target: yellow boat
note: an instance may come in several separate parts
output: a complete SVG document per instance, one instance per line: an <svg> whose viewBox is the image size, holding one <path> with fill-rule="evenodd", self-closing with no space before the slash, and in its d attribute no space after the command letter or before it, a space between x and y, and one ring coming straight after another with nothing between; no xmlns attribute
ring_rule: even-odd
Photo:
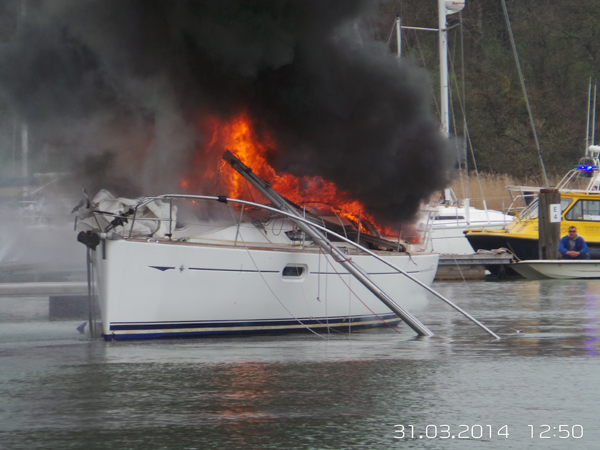
<svg viewBox="0 0 600 450"><path fill-rule="evenodd" d="M590 157L584 157L561 181L556 188L560 191L562 216L560 231L561 237L567 234L569 226L576 226L578 233L587 241L592 259L600 259L600 165L598 158L600 151L600 146L589 146ZM469 229L465 231L466 238L475 250L490 250L502 248L509 249L519 260L539 260L538 238L539 234L538 221L538 204L537 195L542 188L538 187L514 186L506 186L513 200L513 204L523 200L526 206L516 211L514 220L502 229Z"/></svg>

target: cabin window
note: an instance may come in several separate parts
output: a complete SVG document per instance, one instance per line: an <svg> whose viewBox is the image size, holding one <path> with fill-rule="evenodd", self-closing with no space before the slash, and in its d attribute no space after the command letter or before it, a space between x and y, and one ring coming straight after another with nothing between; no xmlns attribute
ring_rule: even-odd
<svg viewBox="0 0 600 450"><path fill-rule="evenodd" d="M466 218L463 216L437 216L433 219L436 220L463 220Z"/></svg>
<svg viewBox="0 0 600 450"><path fill-rule="evenodd" d="M524 212L522 213L521 217L526 220L534 219L538 218L538 199L536 199L532 202L531 202ZM574 200L570 198L561 198L561 212L564 212L567 208ZM574 220L570 219L566 216L564 217L568 220ZM581 220L583 219L578 219Z"/></svg>
<svg viewBox="0 0 600 450"><path fill-rule="evenodd" d="M287 265L282 271L282 276L286 278L298 278L302 277L305 272L306 274L307 268L307 267L303 265Z"/></svg>
<svg viewBox="0 0 600 450"><path fill-rule="evenodd" d="M536 219L538 216L538 199L533 200L521 215L521 217L525 220L529 220Z"/></svg>
<svg viewBox="0 0 600 450"><path fill-rule="evenodd" d="M600 200L578 200L573 206L573 207L569 209L565 215L565 219L571 221L596 221L600 222Z"/></svg>
<svg viewBox="0 0 600 450"><path fill-rule="evenodd" d="M564 212L568 206L572 203L573 199L569 198L561 198L561 212Z"/></svg>

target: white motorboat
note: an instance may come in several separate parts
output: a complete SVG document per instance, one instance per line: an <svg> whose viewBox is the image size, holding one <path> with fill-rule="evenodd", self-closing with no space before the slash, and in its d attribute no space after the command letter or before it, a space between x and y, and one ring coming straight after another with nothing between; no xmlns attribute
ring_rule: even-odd
<svg viewBox="0 0 600 450"><path fill-rule="evenodd" d="M149 338L298 331L308 329L321 333L333 330L397 324L400 320L397 309L381 302L380 290L400 306L400 310L418 311L427 305L426 291L410 278L426 285L433 283L439 256L428 252L412 252L409 244L361 234L349 224L337 225L341 233L339 239L330 233L336 225L315 217L295 218L267 207L262 211L250 211L233 207L238 201L217 197L171 195L135 200L115 199L107 191L102 191L78 210L80 239L88 246L93 286L96 290L101 321L99 334L106 339ZM227 224L221 220L200 220L191 216L190 211L201 209L194 204L207 199L217 203L231 219ZM330 238L324 246L301 225L303 220L328 231ZM357 247L345 236L380 249L366 252ZM375 285L375 289L359 283L353 275ZM249 202L239 201L243 205L261 206ZM183 218L182 210L187 210L188 218ZM90 323L94 328L96 319L91 318Z"/></svg>
<svg viewBox="0 0 600 450"><path fill-rule="evenodd" d="M470 205L469 199L465 199L461 203L450 189L446 189L443 199L436 203L432 203L421 209L421 218L417 225L418 229L422 230L427 229L429 238L428 247L431 251L438 253L458 255L473 254L475 251L465 236L465 231L470 228L477 227L485 229L500 229L511 223L514 217L499 211L476 208Z"/></svg>
<svg viewBox="0 0 600 450"><path fill-rule="evenodd" d="M557 260L527 260L512 264L510 267L527 279L600 279L600 261L594 260L567 260L559 259Z"/></svg>
<svg viewBox="0 0 600 450"><path fill-rule="evenodd" d="M450 211L450 208L446 209L442 209L438 211L438 216L434 217L431 229L431 235L432 251L444 254L452 254L456 255L465 254L473 254L475 251L466 238L464 232L468 229L474 227L489 229L500 229L509 223L514 218L497 211L489 210L489 211L477 209L473 207L468 207L470 211L466 212L464 207L457 207ZM467 213L473 218L469 222L465 218ZM441 215L450 213L450 215Z"/></svg>

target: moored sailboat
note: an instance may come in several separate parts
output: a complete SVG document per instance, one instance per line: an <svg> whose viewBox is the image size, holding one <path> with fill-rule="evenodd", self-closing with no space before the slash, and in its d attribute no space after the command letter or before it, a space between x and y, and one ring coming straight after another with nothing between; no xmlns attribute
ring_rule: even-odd
<svg viewBox="0 0 600 450"><path fill-rule="evenodd" d="M465 255L474 253L474 249L464 235L464 231L473 227L483 227L487 229L499 229L511 222L513 217L504 212L488 209L484 199L482 210L471 206L469 198L458 199L451 188L443 190L441 200L422 206L420 220L415 224L418 229L428 231L429 235L428 245L431 251L443 254L454 255ZM440 113L441 131L446 136L450 136L449 80L448 59L447 16L461 12L466 4L465 0L438 0L438 29L406 26L401 26L399 16L396 21L396 28L398 53L400 57L401 39L401 29L408 29L432 31L437 31L439 36L440 100Z"/></svg>

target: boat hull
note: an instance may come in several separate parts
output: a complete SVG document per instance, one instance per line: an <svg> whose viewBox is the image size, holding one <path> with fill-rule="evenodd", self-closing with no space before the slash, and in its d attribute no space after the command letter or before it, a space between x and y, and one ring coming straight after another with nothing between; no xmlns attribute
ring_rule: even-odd
<svg viewBox="0 0 600 450"><path fill-rule="evenodd" d="M104 339L130 339L306 331L316 331L340 328L359 328L398 323L397 316L329 257L317 249L271 249L184 243L167 241L153 242L133 240L105 240L93 254L102 326ZM368 255L348 255L368 274L370 278L401 306L412 312L424 308L427 298L423 288L388 266ZM387 252L385 258L422 282L431 285L437 269L438 254L411 255Z"/></svg>
<svg viewBox="0 0 600 450"><path fill-rule="evenodd" d="M533 260L539 258L539 248L538 239L534 239L515 236L504 233L476 233L470 232L465 236L475 251L482 250L493 250L503 248L510 250L516 257L522 260Z"/></svg>
<svg viewBox="0 0 600 450"><path fill-rule="evenodd" d="M474 228L492 229L493 230L503 228L513 220L513 216L509 216L497 211L479 210L470 206L468 210L462 207L443 205L438 205L433 207L429 206L427 211L435 212L435 216L430 226L430 230L431 248L433 252L443 254L472 254L474 249L466 238L464 233L467 229ZM426 228L424 223L418 225L420 229Z"/></svg>
<svg viewBox="0 0 600 450"><path fill-rule="evenodd" d="M600 262L588 260L562 260L534 260L524 261L511 265L512 268L526 278L531 279L600 279Z"/></svg>
<svg viewBox="0 0 600 450"><path fill-rule="evenodd" d="M469 242L475 251L482 250L493 250L501 248L505 248L509 250L520 260L537 260L539 257L539 240L533 238L521 237L515 234L501 233L494 234L490 232L484 233L469 232L466 236ZM589 251L592 260L600 260L600 243L592 242L588 241Z"/></svg>

